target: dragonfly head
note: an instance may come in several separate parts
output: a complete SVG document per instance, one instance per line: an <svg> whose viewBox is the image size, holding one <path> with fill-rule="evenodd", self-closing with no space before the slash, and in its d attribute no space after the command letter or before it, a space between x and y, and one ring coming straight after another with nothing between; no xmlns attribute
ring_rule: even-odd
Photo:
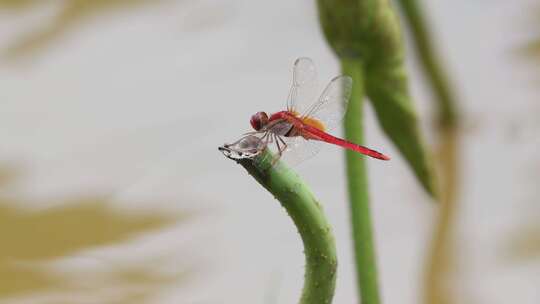
<svg viewBox="0 0 540 304"><path fill-rule="evenodd" d="M251 116L250 122L251 126L257 131L261 130L263 127L267 125L269 120L268 115L264 112L258 112L255 114Z"/></svg>

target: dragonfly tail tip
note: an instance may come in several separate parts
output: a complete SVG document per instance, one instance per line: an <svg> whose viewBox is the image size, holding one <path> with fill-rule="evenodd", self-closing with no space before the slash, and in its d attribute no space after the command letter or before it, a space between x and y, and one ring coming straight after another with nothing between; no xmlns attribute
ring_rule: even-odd
<svg viewBox="0 0 540 304"><path fill-rule="evenodd" d="M379 157L376 157L382 160L389 161L391 158L390 157L383 154L380 154Z"/></svg>

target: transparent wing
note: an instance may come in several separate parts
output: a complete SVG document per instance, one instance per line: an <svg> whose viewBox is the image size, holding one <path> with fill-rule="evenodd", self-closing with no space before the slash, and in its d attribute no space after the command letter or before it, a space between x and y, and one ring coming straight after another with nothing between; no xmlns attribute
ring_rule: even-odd
<svg viewBox="0 0 540 304"><path fill-rule="evenodd" d="M319 141L307 140L300 136L294 137L281 137L286 142L287 146L286 150L282 154L281 160L285 162L288 166L292 167L297 165L313 157L318 154L321 149L323 143Z"/></svg>
<svg viewBox="0 0 540 304"><path fill-rule="evenodd" d="M331 130L338 126L340 122L343 118L346 112L349 99L351 94L352 86L352 78L348 76L338 76L333 78L322 93L317 102L314 104L302 115L303 118L313 118L323 123L327 130Z"/></svg>
<svg viewBox="0 0 540 304"><path fill-rule="evenodd" d="M314 93L317 85L317 74L315 66L311 58L301 57L294 62L293 73L293 79L292 84L287 101L287 110L302 113L310 106L315 97Z"/></svg>
<svg viewBox="0 0 540 304"><path fill-rule="evenodd" d="M278 140L272 136L272 140L268 142L266 147L271 151L276 158L277 157L289 167L295 166L302 162L311 158L317 154L321 150L322 142L307 140L301 137L288 137L280 136ZM279 144L279 148L283 149L281 157L279 157L277 141ZM269 159L259 159L259 161L273 161Z"/></svg>
<svg viewBox="0 0 540 304"><path fill-rule="evenodd" d="M270 128L265 136L265 143L267 142L266 146L277 156L279 156L279 151L282 151L280 158L290 166L295 165L316 155L320 149L321 143L316 141L304 139L302 136L294 136L290 137L284 136L289 133L289 132L293 125L287 121L283 120L275 124Z"/></svg>

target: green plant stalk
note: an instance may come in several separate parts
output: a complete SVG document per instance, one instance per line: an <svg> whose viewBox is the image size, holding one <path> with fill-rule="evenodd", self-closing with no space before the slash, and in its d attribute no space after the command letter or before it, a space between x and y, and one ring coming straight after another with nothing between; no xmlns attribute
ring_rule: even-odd
<svg viewBox="0 0 540 304"><path fill-rule="evenodd" d="M459 132L458 128L459 120L457 103L443 66L438 57L433 44L426 17L418 0L399 0L406 21L410 28L418 59L429 84L437 106L437 123L439 138L438 149L438 169L440 185L440 194L438 198L441 203L429 254L425 268L423 301L427 304L446 304L459 302L449 291L449 285L453 269L455 269L455 235L454 237L457 209L459 146Z"/></svg>
<svg viewBox="0 0 540 304"><path fill-rule="evenodd" d="M459 141L457 130L451 129L443 129L438 149L439 161L439 172L441 185L439 199L441 204L430 247L429 255L426 261L423 286L424 284L423 302L426 304L448 304L462 302L454 294L451 287L453 275L456 268L455 230L456 226L458 182L458 171L459 155L458 151Z"/></svg>
<svg viewBox="0 0 540 304"><path fill-rule="evenodd" d="M367 175L365 163L365 157L353 151L346 150L346 163L347 171L351 221L352 227L358 288L360 290L361 304L376 304L380 303L376 258L369 203ZM363 73L362 64L359 60L347 59L341 61L343 74L351 76L354 84L344 123L345 137L349 140L358 144L362 144L364 140L363 131L363 108L365 98L363 84Z"/></svg>
<svg viewBox="0 0 540 304"><path fill-rule="evenodd" d="M320 24L324 34L330 46L340 59L354 59L363 62L365 92L374 108L379 122L386 135L390 138L415 174L418 180L427 192L434 196L436 192L434 176L428 151L425 147L416 112L408 87L408 80L405 62L405 51L398 17L390 1L386 0L317 0Z"/></svg>
<svg viewBox="0 0 540 304"><path fill-rule="evenodd" d="M436 54L428 28L427 22L421 6L417 0L399 0L405 19L412 33L412 37L419 61L423 70L426 75L432 91L438 104L438 123L440 128L453 128L457 123L458 115L456 99L450 86L447 76L441 63Z"/></svg>
<svg viewBox="0 0 540 304"><path fill-rule="evenodd" d="M300 304L328 304L332 302L335 289L337 262L335 242L331 229L324 215L322 208L305 183L292 171L279 161L273 166L271 165L272 155L266 150L256 158L257 166L252 160L246 159L238 161L248 172L252 176L278 200L292 219L298 230L303 242L306 261L305 279Z"/></svg>

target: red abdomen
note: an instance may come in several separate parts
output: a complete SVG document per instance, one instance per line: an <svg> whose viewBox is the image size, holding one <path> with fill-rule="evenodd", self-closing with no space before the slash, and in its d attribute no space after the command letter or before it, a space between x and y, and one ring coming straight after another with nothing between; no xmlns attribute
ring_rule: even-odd
<svg viewBox="0 0 540 304"><path fill-rule="evenodd" d="M342 147L371 157L383 160L389 160L391 158L377 151L371 149L364 146L353 143L344 139L338 138L327 133L312 127L306 126L305 128L308 134L309 133L311 138L306 139L310 139L322 141Z"/></svg>

